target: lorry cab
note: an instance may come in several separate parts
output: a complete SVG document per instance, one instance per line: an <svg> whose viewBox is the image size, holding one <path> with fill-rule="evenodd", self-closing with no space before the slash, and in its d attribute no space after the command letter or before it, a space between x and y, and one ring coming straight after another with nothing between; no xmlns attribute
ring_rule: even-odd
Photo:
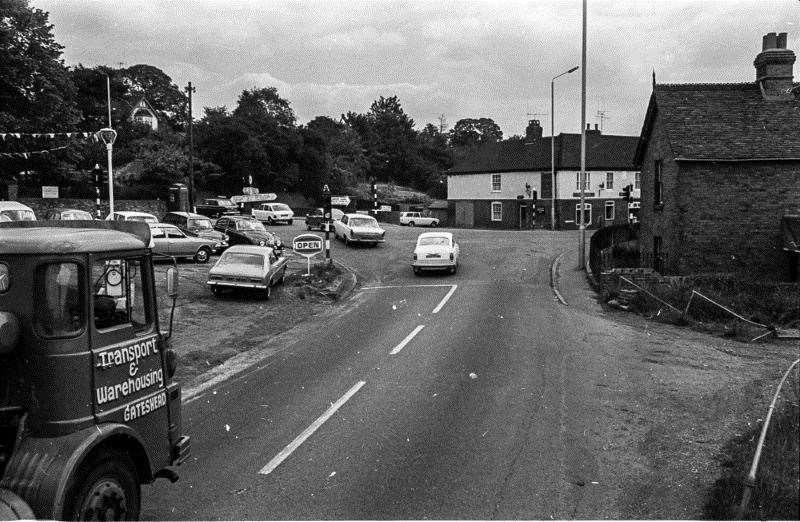
<svg viewBox="0 0 800 522"><path fill-rule="evenodd" d="M35 222L0 223L0 518L10 516L3 506L16 505L10 513L28 519L23 508L27 506L38 519L138 519L140 507L140 485L161 477L178 480L173 468L188 457L189 439L181 433L180 386L173 379L177 359L168 342L169 333L160 331L149 227L145 222L41 221ZM170 267L167 276L168 293L175 299L178 274Z"/></svg>

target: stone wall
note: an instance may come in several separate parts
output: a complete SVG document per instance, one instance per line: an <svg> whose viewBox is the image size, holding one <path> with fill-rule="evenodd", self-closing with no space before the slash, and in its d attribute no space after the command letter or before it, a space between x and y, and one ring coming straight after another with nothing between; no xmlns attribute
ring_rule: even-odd
<svg viewBox="0 0 800 522"><path fill-rule="evenodd" d="M19 198L19 202L28 206L33 209L37 219L43 219L47 210L57 208L85 210L95 214L95 200L91 199L76 199L58 198L54 199L34 198ZM160 219L167 213L166 203L161 200L115 200L115 210L128 210L146 212L153 214ZM104 218L108 215L108 200L101 200L101 217Z"/></svg>

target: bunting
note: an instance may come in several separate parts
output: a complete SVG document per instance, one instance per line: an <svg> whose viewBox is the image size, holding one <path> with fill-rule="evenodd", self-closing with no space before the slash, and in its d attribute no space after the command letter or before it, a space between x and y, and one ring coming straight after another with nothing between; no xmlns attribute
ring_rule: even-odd
<svg viewBox="0 0 800 522"><path fill-rule="evenodd" d="M29 159L31 157L35 155L47 155L55 151L63 150L69 148L66 146L63 146L44 150L22 152L0 153L0 157L8 157Z"/></svg>
<svg viewBox="0 0 800 522"><path fill-rule="evenodd" d="M96 133L88 132L61 132L21 133L16 132L12 133L0 133L0 140L5 141L8 139L20 139L24 137L43 138L51 139L58 138L79 138L88 139L90 138L97 142Z"/></svg>

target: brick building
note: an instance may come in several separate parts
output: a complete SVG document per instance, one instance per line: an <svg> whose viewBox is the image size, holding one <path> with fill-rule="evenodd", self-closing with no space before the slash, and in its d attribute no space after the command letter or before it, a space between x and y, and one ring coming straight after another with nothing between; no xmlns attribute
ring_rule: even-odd
<svg viewBox="0 0 800 522"><path fill-rule="evenodd" d="M529 228L533 219L537 228L549 228L551 221L551 206L555 200L556 210L556 229L577 229L579 213L580 134L560 134L555 137L555 149L556 191L553 199L551 168L551 137L542 137L542 128L537 120L530 120L524 140L509 140L456 151L454 165L448 172L448 199L456 226L491 228ZM624 185L634 185L633 196L639 198L639 173L633 162L638 137L605 135L595 126L594 130L587 127L587 185L585 191L585 221L589 229L628 221L629 205L619 195ZM534 190L537 194L536 213L532 212L531 199Z"/></svg>
<svg viewBox="0 0 800 522"><path fill-rule="evenodd" d="M655 80L635 158L642 174L640 247L643 263L667 274L687 274L703 272L744 272L772 279L788 279L797 258L785 249L781 228L782 216L800 213L800 103L797 85L793 83L794 52L786 49L786 34L771 33L763 37L763 51L755 58L756 82L730 84L656 84Z"/></svg>

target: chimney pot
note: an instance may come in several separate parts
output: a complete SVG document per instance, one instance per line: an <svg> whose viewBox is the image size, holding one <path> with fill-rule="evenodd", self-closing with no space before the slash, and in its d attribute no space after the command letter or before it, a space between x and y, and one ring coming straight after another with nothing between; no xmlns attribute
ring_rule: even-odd
<svg viewBox="0 0 800 522"><path fill-rule="evenodd" d="M778 34L776 40L776 48L779 49L786 49L787 47L787 34L788 33L784 32Z"/></svg>
<svg viewBox="0 0 800 522"><path fill-rule="evenodd" d="M586 130L589 131L591 130L591 125L592 124L588 123L586 125Z"/></svg>
<svg viewBox="0 0 800 522"><path fill-rule="evenodd" d="M764 51L777 48L777 34L774 32L765 34L763 37L762 44L762 51Z"/></svg>
<svg viewBox="0 0 800 522"><path fill-rule="evenodd" d="M599 125L595 123L595 131L598 131L599 129Z"/></svg>

